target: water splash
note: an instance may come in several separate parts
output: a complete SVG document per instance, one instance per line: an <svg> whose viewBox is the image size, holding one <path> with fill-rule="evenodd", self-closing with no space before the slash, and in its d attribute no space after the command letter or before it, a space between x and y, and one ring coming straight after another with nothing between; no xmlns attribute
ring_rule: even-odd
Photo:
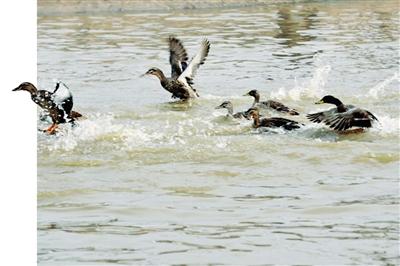
<svg viewBox="0 0 400 266"><path fill-rule="evenodd" d="M271 92L270 97L277 99L282 99L289 98L296 101L300 101L302 99L320 98L324 93L325 86L329 76L331 70L331 66L324 63L320 56L315 56L315 62L316 68L313 75L311 79L299 83L296 77L294 87L290 89L286 89L282 87L275 91Z"/></svg>
<svg viewBox="0 0 400 266"><path fill-rule="evenodd" d="M400 72L396 72L396 73L391 76L392 77L387 78L383 81L377 84L377 85L370 89L367 95L376 99L385 95L386 91L386 89L391 82L398 80L396 81L400 82ZM398 95L400 91L398 89L397 93Z"/></svg>

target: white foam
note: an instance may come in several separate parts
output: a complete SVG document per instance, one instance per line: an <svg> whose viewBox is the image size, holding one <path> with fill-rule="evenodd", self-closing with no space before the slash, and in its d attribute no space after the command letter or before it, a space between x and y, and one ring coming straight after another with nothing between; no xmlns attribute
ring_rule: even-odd
<svg viewBox="0 0 400 266"><path fill-rule="evenodd" d="M319 57L315 57L316 65L317 66L312 77L310 79L300 82L295 78L294 82L295 84L293 88L289 89L282 87L277 90L270 93L270 98L283 100L281 99L289 98L293 100L298 101L301 99L319 98L323 95L325 90L325 86L329 76L331 70L331 66L323 63L323 62Z"/></svg>
<svg viewBox="0 0 400 266"><path fill-rule="evenodd" d="M369 90L367 96L372 97L376 99L381 97L386 93L386 89L390 83L391 83L396 80L400 82L400 73L398 72L397 72L392 75L392 76L387 78L383 81L379 83ZM399 92L400 91L396 92L399 93Z"/></svg>

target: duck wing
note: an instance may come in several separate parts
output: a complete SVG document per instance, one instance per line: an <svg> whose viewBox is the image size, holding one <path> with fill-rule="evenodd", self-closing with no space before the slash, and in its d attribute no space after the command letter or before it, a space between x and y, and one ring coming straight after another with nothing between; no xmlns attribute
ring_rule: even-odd
<svg viewBox="0 0 400 266"><path fill-rule="evenodd" d="M54 103L61 109L65 111L66 114L70 114L71 111L73 106L73 98L72 94L70 90L66 84L62 82L57 82L56 87L52 94Z"/></svg>
<svg viewBox="0 0 400 266"><path fill-rule="evenodd" d="M269 100L267 101L261 102L260 104L273 109L280 112L287 113L291 115L299 115L299 113L294 109L290 108L279 102L277 101Z"/></svg>
<svg viewBox="0 0 400 266"><path fill-rule="evenodd" d="M204 39L201 44L200 50L192 59L187 67L178 78L178 80L185 84L190 85L188 86L193 85L193 79L196 73L196 72L200 65L204 64L205 60L208 55L210 47L210 42L206 39Z"/></svg>
<svg viewBox="0 0 400 266"><path fill-rule="evenodd" d="M354 108L346 111L347 112L335 113L327 116L323 121L326 125L335 130L339 131L343 131L349 128L354 127L372 127L372 121L378 119L371 113L363 109L358 108Z"/></svg>
<svg viewBox="0 0 400 266"><path fill-rule="evenodd" d="M270 118L263 119L260 121L261 125L261 126L270 127L282 127L286 129L286 130L290 130L300 128L300 123L297 122L292 120L278 117L274 117Z"/></svg>
<svg viewBox="0 0 400 266"><path fill-rule="evenodd" d="M307 118L311 121L316 123L320 123L325 120L329 117L337 113L337 108L333 108L326 111L309 114L306 115Z"/></svg>
<svg viewBox="0 0 400 266"><path fill-rule="evenodd" d="M173 79L177 79L185 69L187 66L187 62L188 58L187 53L181 41L174 37L170 36L168 40L169 42L169 50L170 54L169 61L171 65L171 76Z"/></svg>

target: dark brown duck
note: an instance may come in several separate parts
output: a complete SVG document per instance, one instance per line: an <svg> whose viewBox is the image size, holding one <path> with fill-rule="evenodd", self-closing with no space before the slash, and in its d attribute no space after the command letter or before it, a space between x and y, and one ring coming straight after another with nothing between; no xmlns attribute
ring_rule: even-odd
<svg viewBox="0 0 400 266"><path fill-rule="evenodd" d="M379 121L372 113L366 110L356 107L352 105L347 105L343 104L340 100L330 95L324 96L320 101L319 101L314 104L321 104L325 103L332 104L336 105L336 107L325 111L316 113L308 114L307 117L310 121L317 123L323 122L331 128L337 131L344 131L348 129L353 127L366 128L372 127L372 121Z"/></svg>
<svg viewBox="0 0 400 266"><path fill-rule="evenodd" d="M300 128L301 124L296 121L295 121L288 119L278 117L266 118L260 118L259 112L257 108L252 108L249 110L249 114L253 119L253 127L256 128L264 127L271 128L277 128L281 127L287 130L291 130Z"/></svg>
<svg viewBox="0 0 400 266"><path fill-rule="evenodd" d="M192 59L189 63L187 53L181 41L174 37L169 37L169 49L170 55L169 60L171 67L171 77L166 77L164 73L158 68L152 67L144 75L154 75L159 79L162 87L172 94L172 98L178 98L184 100L200 97L193 87L193 79L200 65L204 64L210 48L210 44L208 40L204 39L201 44L200 51Z"/></svg>
<svg viewBox="0 0 400 266"><path fill-rule="evenodd" d="M54 91L52 92L44 90L39 90L31 83L27 82L23 82L16 88L12 91L27 91L31 94L31 98L34 102L48 113L52 120L52 124L49 128L44 131L50 134L54 134L59 124L69 122L73 122L75 118L83 116L79 112L72 111L73 103L73 98L71 92L65 84L58 82L57 83Z"/></svg>

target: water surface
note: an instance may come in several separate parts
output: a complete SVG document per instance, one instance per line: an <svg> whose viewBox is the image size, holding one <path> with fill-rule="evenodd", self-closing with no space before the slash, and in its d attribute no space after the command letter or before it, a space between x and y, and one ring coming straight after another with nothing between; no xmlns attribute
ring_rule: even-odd
<svg viewBox="0 0 400 266"><path fill-rule="evenodd" d="M75 109L87 116L76 127L62 126L58 136L38 135L38 260L40 265L171 264L387 264L400 264L398 248L399 180L399 9L397 1L317 1L295 5L272 5L267 8L180 11L164 13L49 16L38 18L38 75L40 88L52 89L55 78L63 81L73 90ZM210 55L195 77L195 85L201 97L190 104L175 103L154 77L139 77L151 67L159 67L169 74L167 38L174 34L183 41L190 57L196 52L202 38L207 37L211 43ZM242 95L250 89L258 89L264 99L277 99L300 111L303 115L293 118L306 124L303 129L289 133L278 130L263 132L252 130L250 121L235 121L225 117L225 112L213 108L225 100L231 100L236 110L245 110L253 100ZM335 95L344 102L363 107L375 114L380 122L363 135L338 135L322 125L310 124L303 114L331 107L312 104L326 94ZM49 125L40 120L38 129Z"/></svg>

